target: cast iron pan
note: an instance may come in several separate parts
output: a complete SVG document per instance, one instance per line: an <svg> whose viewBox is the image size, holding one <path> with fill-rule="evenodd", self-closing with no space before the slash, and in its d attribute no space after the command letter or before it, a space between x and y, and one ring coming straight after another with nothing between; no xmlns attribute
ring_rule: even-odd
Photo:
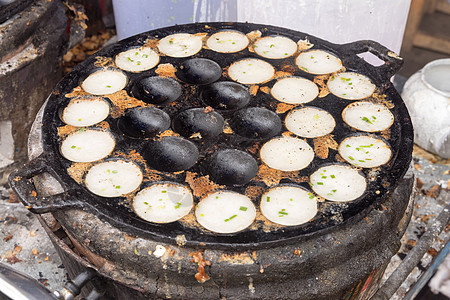
<svg viewBox="0 0 450 300"><path fill-rule="evenodd" d="M413 130L407 110L400 96L395 90L389 80L401 68L402 60L380 44L372 41L360 41L339 45L330 43L307 34L282 28L258 24L236 23L200 23L169 27L147 32L116 43L98 52L80 64L59 83L50 97L44 112L42 126L44 153L10 176L11 186L29 210L35 213L42 213L75 207L91 211L95 214L129 233L164 242L174 243L177 235L185 235L188 245L228 249L269 247L284 243L292 243L320 231L331 229L335 226L350 222L361 218L383 198L389 196L405 173L410 164L413 145ZM391 160L380 168L380 174L372 181L368 181L368 186L364 195L355 201L339 203L329 201L319 202L319 212L313 220L302 225L275 229L268 232L259 227L232 234L216 234L195 226L185 226L180 222L165 224L155 224L144 221L137 217L123 198L104 198L90 193L84 186L77 183L69 176L66 170L72 163L62 157L59 150L60 140L57 129L65 124L59 119L59 110L67 105L70 100L64 96L77 87L86 76L92 72L97 56L113 57L117 54L132 47L143 45L148 38L159 39L174 33L213 33L222 29L231 29L247 33L260 29L262 36L279 35L290 38L295 41L307 39L314 45L312 49L321 49L331 52L341 59L348 72L352 71L368 76L377 87L377 92L384 94L395 106L391 110L396 119L390 129L390 136L387 140L392 148L393 154ZM272 64L277 71L289 64L295 68L294 76L299 76L314 80L314 75L303 72L295 64L295 57L269 60L250 52L247 48L237 53L225 54L204 49L192 57L182 58L160 57L160 63L172 63L176 68L182 61L195 57L203 57L216 61L223 69L240 58L253 57L265 60ZM323 98L318 98L307 104L325 109L333 115L337 124L333 134L338 143L346 136L355 133L342 121L341 112L351 101L339 99L331 93ZM43 172L50 172L62 185L66 192L48 197L37 196L31 178ZM254 141L244 139L234 134L228 135L221 134L214 142L197 143L201 153L200 162L205 158L208 149L229 146L245 151ZM143 140L129 138L121 133L117 126L117 120L110 116L106 119L116 140L116 149L126 153L132 150L142 151ZM336 150L331 150L327 159L315 158L309 166L298 173L308 176L323 164L335 162ZM190 89L188 84L182 84L185 107L197 105L199 89ZM251 106L259 106L275 110L271 103L276 102L269 94L259 92L252 101ZM377 67L370 65L356 54L370 52L382 59L386 64ZM143 76L155 76L155 68L141 73L125 72L130 80L125 89L129 92L134 81ZM246 186L228 186L227 189L244 193ZM199 163L188 171L203 174L204 171ZM172 117L175 112L168 106L158 106ZM177 181L184 183L185 172L175 175ZM283 178L279 184L292 184L289 179ZM252 184L266 187L263 182L252 181ZM174 174L168 174L167 181L174 181ZM263 84L271 88L276 80ZM308 182L298 184L310 190ZM361 170L367 177L369 170ZM141 188L151 183L145 181ZM286 113L279 115L282 121ZM312 139L307 139L308 143L312 144ZM259 208L259 200L254 205ZM218 81L227 79L223 76Z"/></svg>

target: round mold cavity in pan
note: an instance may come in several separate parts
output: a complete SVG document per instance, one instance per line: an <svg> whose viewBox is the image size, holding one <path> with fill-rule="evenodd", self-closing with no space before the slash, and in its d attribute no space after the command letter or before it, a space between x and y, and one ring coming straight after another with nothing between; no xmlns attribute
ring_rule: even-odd
<svg viewBox="0 0 450 300"><path fill-rule="evenodd" d="M329 165L322 166L310 175L310 183L313 190L320 196L330 201L343 202L353 201L361 197L365 192L367 185L366 178L356 169L350 166L341 164L327 164Z"/></svg>
<svg viewBox="0 0 450 300"><path fill-rule="evenodd" d="M115 159L102 162L94 165L88 171L85 178L85 185L90 192L103 197L118 197L132 192L138 188L142 182L143 178L143 174L139 166L132 162L121 159Z"/></svg>
<svg viewBox="0 0 450 300"><path fill-rule="evenodd" d="M355 134L355 135L347 137L340 143L338 150L342 158L352 165L363 168L371 168L378 167L387 163L392 158L392 150L388 143L381 138L373 135L361 134Z"/></svg>
<svg viewBox="0 0 450 300"><path fill-rule="evenodd" d="M154 107L134 107L136 108L131 108L126 111L124 116L120 117L117 121L118 127L121 132L130 137L135 138L148 138L156 136L157 134L166 130L170 127L170 119L169 115L162 110Z"/></svg>
<svg viewBox="0 0 450 300"><path fill-rule="evenodd" d="M223 30L217 32L213 34L208 38L206 42L206 46L210 49L216 52L223 53L233 53L238 52L245 49L249 45L249 40L247 36L241 32L232 30Z"/></svg>
<svg viewBox="0 0 450 300"><path fill-rule="evenodd" d="M274 138L265 143L260 150L260 159L271 168L282 171L297 171L305 168L314 160L314 151L308 143L301 139L287 136Z"/></svg>
<svg viewBox="0 0 450 300"><path fill-rule="evenodd" d="M182 88L180 84L176 81L174 79L155 76L150 77L146 77L138 79L134 84L132 88L132 93L134 97L147 103L154 104L158 105L165 104L176 101L180 97L182 92Z"/></svg>
<svg viewBox="0 0 450 300"><path fill-rule="evenodd" d="M307 103L313 101L317 97L319 93L319 89L317 85L313 82L305 78L299 77L288 77L290 78L279 79L274 85L271 90L271 95L276 99L281 102L292 104L298 104Z"/></svg>
<svg viewBox="0 0 450 300"><path fill-rule="evenodd" d="M275 68L269 63L265 61L260 59L250 58L246 58L233 63L229 66L228 70L228 74L231 79L240 83L245 84L255 84L264 83L270 80L274 77L275 73Z"/></svg>
<svg viewBox="0 0 450 300"><path fill-rule="evenodd" d="M296 65L302 70L308 73L319 75L328 74L333 73L339 71L342 67L342 61L337 57L329 52L322 50L316 49L306 51L299 54L296 59Z"/></svg>
<svg viewBox="0 0 450 300"><path fill-rule="evenodd" d="M258 165L255 159L249 154L243 151L232 149L224 149L222 150L216 151L208 161L207 166L208 172L214 181L220 184L231 185L243 185L247 183L256 176L258 169Z"/></svg>
<svg viewBox="0 0 450 300"><path fill-rule="evenodd" d="M357 100L364 99L372 95L376 87L368 77L358 73L352 72L344 72L331 76L327 83L328 88L331 93L338 97L349 100Z"/></svg>
<svg viewBox="0 0 450 300"><path fill-rule="evenodd" d="M179 58L188 57L193 55L199 52L202 48L202 36L186 33L177 33L170 35L163 38L159 41L158 46L159 51L167 56Z"/></svg>
<svg viewBox="0 0 450 300"><path fill-rule="evenodd" d="M251 95L246 87L240 84L234 82L228 81L220 81L206 86L202 89L200 97L205 104L210 106L216 109L223 110L234 110L245 107L249 103L251 99Z"/></svg>
<svg viewBox="0 0 450 300"><path fill-rule="evenodd" d="M224 125L224 118L218 113L214 111L210 110L206 108L192 108L183 111L178 114L173 118L172 125L173 130L183 136L188 138L196 134L200 134L201 138L212 138L217 136L222 133Z"/></svg>
<svg viewBox="0 0 450 300"><path fill-rule="evenodd" d="M60 110L60 117L62 121L68 125L71 125L77 127L84 127L94 125L106 119L109 115L111 106L106 100L100 97L92 97L94 98L72 99L67 106Z"/></svg>
<svg viewBox="0 0 450 300"><path fill-rule="evenodd" d="M253 139L263 139L270 138L279 134L282 126L282 122L276 113L265 108L257 107L249 107L240 110L234 114L229 123L234 132L241 136Z"/></svg>
<svg viewBox="0 0 450 300"><path fill-rule="evenodd" d="M115 140L110 132L93 129L87 129L82 128L66 137L62 142L60 148L61 155L72 162L93 162L106 157L114 150L115 144Z"/></svg>
<svg viewBox="0 0 450 300"><path fill-rule="evenodd" d="M172 182L162 182L160 183L155 183L150 186L143 189L137 193L133 200L132 205L134 212L141 218L149 222L158 223L168 223L176 221L182 218L190 212L193 206L193 198L192 194L188 188L180 184Z"/></svg>
<svg viewBox="0 0 450 300"><path fill-rule="evenodd" d="M326 135L330 133L335 129L336 123L332 115L326 111L322 109L314 107L310 106L292 110L288 114L285 119L285 125L287 129L298 136L303 137L310 138L314 138Z"/></svg>
<svg viewBox="0 0 450 300"><path fill-rule="evenodd" d="M133 72L140 72L145 71L151 69L156 66L159 62L159 55L153 50L149 47L142 46L134 48L121 52L115 56L115 61L116 65L121 69L126 71Z"/></svg>
<svg viewBox="0 0 450 300"><path fill-rule="evenodd" d="M191 84L196 84L200 85L209 84L214 82L218 80L222 75L222 69L219 64L212 60L204 58L195 58L184 61L180 65L176 73L177 77L184 82Z"/></svg>
<svg viewBox="0 0 450 300"><path fill-rule="evenodd" d="M297 45L294 41L289 38L281 36L268 36L257 39L253 45L254 51L259 55L266 58L273 59L283 59L293 55L297 52Z"/></svg>
<svg viewBox="0 0 450 300"><path fill-rule="evenodd" d="M148 141L144 146L142 154L148 165L156 170L168 172L176 172L186 170L194 166L197 161L199 156L199 152L195 144L186 139L172 136L168 136L152 141Z"/></svg>
<svg viewBox="0 0 450 300"><path fill-rule="evenodd" d="M289 186L278 186L265 191L261 198L260 206L261 212L269 221L282 225L289 226L293 226L303 224L314 218L318 211L318 206L316 198L314 194L299 186Z"/></svg>
<svg viewBox="0 0 450 300"><path fill-rule="evenodd" d="M205 228L213 232L226 234L238 232L245 229L251 225L256 217L256 209L250 198L238 193L224 190L210 194L203 198L196 207L195 214L198 222Z"/></svg>
<svg viewBox="0 0 450 300"><path fill-rule="evenodd" d="M391 127L394 122L394 116L386 106L382 104L365 101L359 101L349 104L342 112L342 117L345 123L354 128L362 131L369 132L376 132L385 130Z"/></svg>
<svg viewBox="0 0 450 300"><path fill-rule="evenodd" d="M112 94L123 89L126 85L128 80L127 76L123 72L118 69L105 68L95 71L89 75L81 82L81 86L83 90L90 94L97 95L107 95Z"/></svg>

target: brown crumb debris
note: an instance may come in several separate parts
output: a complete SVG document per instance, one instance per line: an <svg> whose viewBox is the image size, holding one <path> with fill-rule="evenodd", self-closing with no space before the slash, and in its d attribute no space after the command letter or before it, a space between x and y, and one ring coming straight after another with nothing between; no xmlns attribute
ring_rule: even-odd
<svg viewBox="0 0 450 300"><path fill-rule="evenodd" d="M70 135L70 134L75 132L80 129L80 128L70 125L66 125L57 128L58 132L58 134L60 137L64 137Z"/></svg>
<svg viewBox="0 0 450 300"><path fill-rule="evenodd" d="M264 187L260 186L248 186L245 191L245 196L246 196L252 200L256 201L260 198L264 191L265 190Z"/></svg>
<svg viewBox="0 0 450 300"><path fill-rule="evenodd" d="M208 106L204 108L203 112L205 113L209 113L214 111L214 108L210 107L212 106Z"/></svg>
<svg viewBox="0 0 450 300"><path fill-rule="evenodd" d="M369 99L370 100L376 103L382 104L386 106L387 108L391 109L395 107L395 105L391 102L393 101L388 100L386 95L381 93L375 92L374 92Z"/></svg>
<svg viewBox="0 0 450 300"><path fill-rule="evenodd" d="M112 117L115 118L122 116L125 112L126 109L137 107L143 107L152 106L142 101L135 98L129 96L125 90L121 90L117 92L106 96L108 97L106 98L110 99L114 106L112 109L111 114Z"/></svg>
<svg viewBox="0 0 450 300"><path fill-rule="evenodd" d="M218 260L218 262L226 262L230 264L242 264L246 265L250 264L254 264L257 257L256 252L255 250L251 255L247 252L237 253L227 254L229 253L222 253Z"/></svg>
<svg viewBox="0 0 450 300"><path fill-rule="evenodd" d="M6 235L8 236L4 237L3 241L6 242L13 238L13 236L11 235Z"/></svg>
<svg viewBox="0 0 450 300"><path fill-rule="evenodd" d="M277 71L276 73L275 71L274 79L277 79L289 77L293 75L293 73L282 71Z"/></svg>
<svg viewBox="0 0 450 300"><path fill-rule="evenodd" d="M282 103L281 102L277 104L276 113L278 114L282 114L296 107L297 106L292 104Z"/></svg>
<svg viewBox="0 0 450 300"><path fill-rule="evenodd" d="M228 123L225 122L223 129L223 133L228 134L233 134L233 130L231 128Z"/></svg>
<svg viewBox="0 0 450 300"><path fill-rule="evenodd" d="M225 186L217 184L213 182L209 179L209 175L204 176L200 176L199 177L197 173L190 172L186 172L186 175L185 182L188 183L193 192L193 196L200 197L205 195L208 193L213 192L217 190L225 187Z"/></svg>
<svg viewBox="0 0 450 300"><path fill-rule="evenodd" d="M39 254L37 249L33 248L31 252L32 255L38 255Z"/></svg>
<svg viewBox="0 0 450 300"><path fill-rule="evenodd" d="M328 157L329 153L329 148L334 149L332 150L337 150L338 146L338 143L334 140L333 135L329 134L321 137L316 138L315 137L313 141L314 143L314 151L316 155L317 156L322 159L326 159Z"/></svg>
<svg viewBox="0 0 450 300"><path fill-rule="evenodd" d="M80 163L73 163L67 170L68 175L74 179L78 184L81 184L84 175L87 171L92 165L92 163L88 162L84 162Z"/></svg>
<svg viewBox="0 0 450 300"><path fill-rule="evenodd" d="M300 51L304 51L309 49L313 47L315 45L311 43L310 43L307 37L303 40L300 40L297 42L298 48Z"/></svg>
<svg viewBox="0 0 450 300"><path fill-rule="evenodd" d="M180 135L169 129L162 132L157 135L158 138L173 136L179 137Z"/></svg>
<svg viewBox="0 0 450 300"><path fill-rule="evenodd" d="M262 36L262 35L261 31L257 30L255 30L246 34L246 35L250 42L249 43L248 49L250 52L254 52L254 48L253 46L254 42Z"/></svg>
<svg viewBox="0 0 450 300"><path fill-rule="evenodd" d="M305 182L309 181L307 176L300 176L298 172L294 171L290 172L277 170L271 168L265 164L261 164L259 168L258 172L255 179L259 180L265 183L269 187L277 185L283 178L287 178L297 183Z"/></svg>
<svg viewBox="0 0 450 300"><path fill-rule="evenodd" d="M318 97L321 98L322 98L328 95L330 92L328 89L326 82L330 76L331 75L328 74L324 75L316 76L313 81L315 84L319 86L319 92Z"/></svg>
<svg viewBox="0 0 450 300"><path fill-rule="evenodd" d="M203 254L203 250L199 250L199 251L188 254L194 258L191 261L198 264L198 271L195 275L195 279L200 283L204 283L210 279L210 277L206 274L205 269L206 266L211 266L211 262L206 260L204 260Z"/></svg>
<svg viewBox="0 0 450 300"><path fill-rule="evenodd" d="M157 74L161 77L170 77L175 78L176 69L172 64L168 63L164 64L159 64L155 72Z"/></svg>
<svg viewBox="0 0 450 300"><path fill-rule="evenodd" d="M257 93L259 89L259 86L257 85L252 85L251 87L250 85L249 92L252 96L256 96Z"/></svg>
<svg viewBox="0 0 450 300"><path fill-rule="evenodd" d="M115 66L115 64L112 59L113 58L107 57L98 56L97 58L96 56L96 61L94 62L94 66L97 67L101 67L105 68L107 67L111 67Z"/></svg>
<svg viewBox="0 0 450 300"><path fill-rule="evenodd" d="M264 86L260 87L261 92L265 93L266 94L270 94L271 89L267 86Z"/></svg>
<svg viewBox="0 0 450 300"><path fill-rule="evenodd" d="M159 42L159 40L158 39L150 38L146 40L144 45L142 46L144 47L157 48L157 46Z"/></svg>

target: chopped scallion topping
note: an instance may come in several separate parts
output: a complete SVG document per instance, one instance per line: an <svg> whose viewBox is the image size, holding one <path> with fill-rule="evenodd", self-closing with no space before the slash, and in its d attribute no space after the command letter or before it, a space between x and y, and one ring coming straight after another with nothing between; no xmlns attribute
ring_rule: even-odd
<svg viewBox="0 0 450 300"><path fill-rule="evenodd" d="M179 209L181 205L181 202L177 202L177 205L175 205L175 209Z"/></svg>
<svg viewBox="0 0 450 300"><path fill-rule="evenodd" d="M317 185L323 185L323 182L317 182Z"/></svg>
<svg viewBox="0 0 450 300"><path fill-rule="evenodd" d="M360 162L366 162L363 160L357 160Z"/></svg>
<svg viewBox="0 0 450 300"><path fill-rule="evenodd" d="M353 160L355 159L351 156L349 156L349 159Z"/></svg>
<svg viewBox="0 0 450 300"><path fill-rule="evenodd" d="M374 124L366 117L363 117L362 120L370 124Z"/></svg>
<svg viewBox="0 0 450 300"><path fill-rule="evenodd" d="M113 174L117 174L119 172L117 170L113 170L112 172Z"/></svg>
<svg viewBox="0 0 450 300"><path fill-rule="evenodd" d="M144 202L145 205L149 205L148 202Z"/></svg>
<svg viewBox="0 0 450 300"><path fill-rule="evenodd" d="M273 48L274 46L274 44L272 44L271 43L270 48Z"/></svg>
<svg viewBox="0 0 450 300"><path fill-rule="evenodd" d="M267 195L266 202L270 202L270 197L268 196Z"/></svg>
<svg viewBox="0 0 450 300"><path fill-rule="evenodd" d="M334 179L335 177L335 175L330 175L330 177Z"/></svg>
<svg viewBox="0 0 450 300"><path fill-rule="evenodd" d="M347 147L351 147L348 143L346 146Z"/></svg>
<svg viewBox="0 0 450 300"><path fill-rule="evenodd" d="M333 189L332 192L334 193L338 190L335 189Z"/></svg>
<svg viewBox="0 0 450 300"><path fill-rule="evenodd" d="M120 185L118 185L114 187L117 189L120 189Z"/></svg>
<svg viewBox="0 0 450 300"><path fill-rule="evenodd" d="M241 206L240 209L242 211L247 211L247 207Z"/></svg>
<svg viewBox="0 0 450 300"><path fill-rule="evenodd" d="M110 88L111 88L111 85L108 85L105 87Z"/></svg>
<svg viewBox="0 0 450 300"><path fill-rule="evenodd" d="M166 190L162 190L161 193L167 193L167 191Z"/></svg>
<svg viewBox="0 0 450 300"><path fill-rule="evenodd" d="M326 176L322 176L323 179L326 179L328 177Z"/></svg>
<svg viewBox="0 0 450 300"><path fill-rule="evenodd" d="M301 67L302 70L303 68L303 70L308 72L308 69L304 67Z"/></svg>
<svg viewBox="0 0 450 300"><path fill-rule="evenodd" d="M72 145L71 148L74 149L77 147L74 145Z"/></svg>
<svg viewBox="0 0 450 300"><path fill-rule="evenodd" d="M226 222L228 222L238 216L236 215L231 216L230 218L223 220Z"/></svg>

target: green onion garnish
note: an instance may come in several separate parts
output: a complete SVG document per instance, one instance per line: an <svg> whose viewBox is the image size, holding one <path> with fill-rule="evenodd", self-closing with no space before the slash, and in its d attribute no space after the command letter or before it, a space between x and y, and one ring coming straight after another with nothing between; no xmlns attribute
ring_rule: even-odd
<svg viewBox="0 0 450 300"><path fill-rule="evenodd" d="M148 205L148 202L144 202L145 205Z"/></svg>
<svg viewBox="0 0 450 300"><path fill-rule="evenodd" d="M247 211L247 207L241 206L240 209L242 211Z"/></svg>
<svg viewBox="0 0 450 300"><path fill-rule="evenodd" d="M334 193L338 190L335 189L331 191L333 192Z"/></svg>
<svg viewBox="0 0 450 300"><path fill-rule="evenodd" d="M349 156L349 159L353 160L355 159L351 156Z"/></svg>
<svg viewBox="0 0 450 300"><path fill-rule="evenodd" d="M326 176L322 176L323 179L326 179L328 177Z"/></svg>
<svg viewBox="0 0 450 300"><path fill-rule="evenodd" d="M330 175L330 177L334 179L335 177L335 175Z"/></svg>
<svg viewBox="0 0 450 300"><path fill-rule="evenodd" d="M308 193L309 199L313 199L314 197L315 196L311 193Z"/></svg>
<svg viewBox="0 0 450 300"><path fill-rule="evenodd" d="M346 146L347 147L351 147L348 143Z"/></svg>
<svg viewBox="0 0 450 300"><path fill-rule="evenodd" d="M73 149L75 149L77 147L74 145L70 147Z"/></svg>
<svg viewBox="0 0 450 300"><path fill-rule="evenodd" d="M119 172L117 170L113 170L112 172L113 174L117 174Z"/></svg>
<svg viewBox="0 0 450 300"><path fill-rule="evenodd" d="M143 54L142 57L144 58L148 58L148 55L147 54Z"/></svg>
<svg viewBox="0 0 450 300"><path fill-rule="evenodd" d="M177 202L177 206L176 204L175 209L176 209L180 208L181 204L181 202Z"/></svg>
<svg viewBox="0 0 450 300"><path fill-rule="evenodd" d="M317 185L323 185L323 182L317 182Z"/></svg>
<svg viewBox="0 0 450 300"><path fill-rule="evenodd" d="M272 44L271 43L270 48L274 47L274 44Z"/></svg>
<svg viewBox="0 0 450 300"><path fill-rule="evenodd" d="M114 187L117 189L120 189L120 185L118 185Z"/></svg>
<svg viewBox="0 0 450 300"><path fill-rule="evenodd" d="M363 160L357 160L360 162L366 162Z"/></svg>
<svg viewBox="0 0 450 300"><path fill-rule="evenodd" d="M270 197L268 196L267 195L266 202L270 202Z"/></svg>
<svg viewBox="0 0 450 300"><path fill-rule="evenodd" d="M302 67L300 68L308 72L308 69L304 67Z"/></svg>
<svg viewBox="0 0 450 300"><path fill-rule="evenodd" d="M167 191L166 190L162 190L161 193L167 193Z"/></svg>
<svg viewBox="0 0 450 300"><path fill-rule="evenodd" d="M363 117L362 120L368 123L373 124L367 117Z"/></svg>
<svg viewBox="0 0 450 300"><path fill-rule="evenodd" d="M169 40L169 44L173 44L173 41L171 40Z"/></svg>
<svg viewBox="0 0 450 300"><path fill-rule="evenodd" d="M127 57L128 60L132 62L135 61L133 60L129 57Z"/></svg>
<svg viewBox="0 0 450 300"><path fill-rule="evenodd" d="M226 222L230 221L231 220L236 217L238 216L236 215L231 216L230 218L223 220Z"/></svg>
<svg viewBox="0 0 450 300"><path fill-rule="evenodd" d="M111 85L108 85L105 87L110 88L111 88Z"/></svg>

